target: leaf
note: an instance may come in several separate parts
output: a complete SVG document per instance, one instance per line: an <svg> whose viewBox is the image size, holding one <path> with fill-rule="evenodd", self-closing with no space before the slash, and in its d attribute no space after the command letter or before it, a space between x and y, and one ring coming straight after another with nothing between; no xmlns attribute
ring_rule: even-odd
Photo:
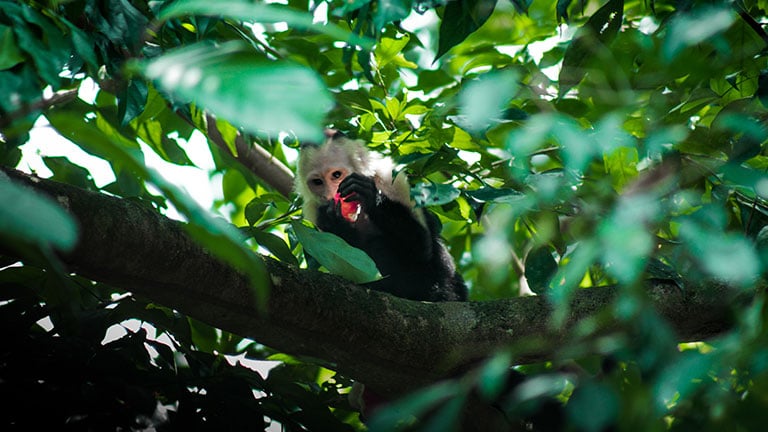
<svg viewBox="0 0 768 432"><path fill-rule="evenodd" d="M566 51L563 60L562 68L559 75L559 95L563 96L583 79L587 72L586 63L593 58L596 51L600 45L606 45L618 34L623 18L624 0L610 0L596 11L579 30Z"/></svg>
<svg viewBox="0 0 768 432"><path fill-rule="evenodd" d="M465 85L459 96L461 120L460 125L468 131L478 133L489 127L503 117L505 109L518 90L518 74L511 71L499 71L482 75L479 79L471 81Z"/></svg>
<svg viewBox="0 0 768 432"><path fill-rule="evenodd" d="M606 430L610 425L615 424L618 417L620 408L619 401L619 397L614 389L608 385L599 382L589 381L583 385L579 386L573 393L566 406L566 410L568 414L569 424L572 424L580 430L591 432L595 432ZM585 415L588 411L589 415Z"/></svg>
<svg viewBox="0 0 768 432"><path fill-rule="evenodd" d="M310 30L324 34L338 40L342 40L369 49L373 47L373 42L367 38L361 37L331 23L324 25L316 24L312 15L308 13L295 10L278 4L254 3L237 0L223 0L219 1L199 0L179 0L163 10L157 18L164 20L192 15L201 15L217 17L224 17L254 23L277 23L284 22L293 28Z"/></svg>
<svg viewBox="0 0 768 432"><path fill-rule="evenodd" d="M455 381L445 381L427 388L390 404L379 410L375 414L368 425L368 430L372 432L398 430L402 429L402 421L421 418L422 414L431 409L437 406L444 401L459 393L461 389L459 382Z"/></svg>
<svg viewBox="0 0 768 432"><path fill-rule="evenodd" d="M543 246L531 251L527 256L525 262L525 276L532 291L538 294L544 294L550 282L557 271L558 265L549 246Z"/></svg>
<svg viewBox="0 0 768 432"><path fill-rule="evenodd" d="M382 37L376 47L374 53L377 65L380 69L394 61L402 66L409 64L408 67L417 68L416 64L411 63L404 59L402 51L408 44L410 40L410 35L406 33L398 38Z"/></svg>
<svg viewBox="0 0 768 432"><path fill-rule="evenodd" d="M13 34L12 28L4 25L0 25L0 70L9 69L19 63L23 62L24 58L19 49Z"/></svg>
<svg viewBox="0 0 768 432"><path fill-rule="evenodd" d="M589 239L578 243L573 251L565 256L557 272L550 283L549 291L555 310L552 319L553 324L557 327L562 326L568 317L569 305L570 300L574 292L581 282L590 267L599 256L601 249L599 244L591 239ZM562 265L563 261L566 261L564 266Z"/></svg>
<svg viewBox="0 0 768 432"><path fill-rule="evenodd" d="M671 61L679 52L688 47L696 45L728 29L733 23L736 17L732 9L728 6L722 7L713 7L697 11L693 13L685 15L680 15L670 23L667 37L664 40L663 51L663 56L667 61Z"/></svg>
<svg viewBox="0 0 768 432"><path fill-rule="evenodd" d="M282 261L292 265L298 265L296 257L292 254L290 249L284 240L275 234L256 229L251 229L249 232L251 233L255 241L261 246L265 248L277 258Z"/></svg>
<svg viewBox="0 0 768 432"><path fill-rule="evenodd" d="M435 60L439 59L453 47L465 40L469 35L481 27L488 19L494 10L496 4L496 0L459 0L455 1L451 1L446 4L439 31L439 39L438 48Z"/></svg>
<svg viewBox="0 0 768 432"><path fill-rule="evenodd" d="M487 186L476 190L464 191L465 194L477 200L486 202L491 201L499 201L503 202L522 198L525 194L517 190L510 188L496 188Z"/></svg>
<svg viewBox="0 0 768 432"><path fill-rule="evenodd" d="M309 68L287 63L266 63L246 51L246 47L238 42L230 42L220 46L204 43L200 43L174 51L141 65L141 70L144 75L155 82L157 87L185 102L193 102L228 120L233 124L255 134L275 134L291 131L301 139L318 140L322 138L322 127L325 114L333 107L333 101L322 80Z"/></svg>
<svg viewBox="0 0 768 432"><path fill-rule="evenodd" d="M373 19L374 25L377 30L383 29L387 24L404 19L409 15L412 7L413 0L379 0L377 8Z"/></svg>
<svg viewBox="0 0 768 432"><path fill-rule="evenodd" d="M510 366L512 363L512 354L508 351L501 351L487 360L480 370L478 378L478 384L477 388L479 393L485 400L494 401L506 388L510 371Z"/></svg>
<svg viewBox="0 0 768 432"><path fill-rule="evenodd" d="M422 207L447 204L453 201L460 195L460 191L452 185L448 184L422 183L415 186L411 189L411 195L417 206Z"/></svg>
<svg viewBox="0 0 768 432"><path fill-rule="evenodd" d="M530 6L533 0L511 0L514 7L517 13L522 14L523 14L527 13Z"/></svg>
<svg viewBox="0 0 768 432"><path fill-rule="evenodd" d="M39 246L47 248L51 246L64 251L71 250L76 244L78 233L77 225L74 219L57 203L49 197L38 193L11 180L6 173L0 171L0 201L6 204L0 206L0 232L3 236L33 242Z"/></svg>
<svg viewBox="0 0 768 432"><path fill-rule="evenodd" d="M334 274L342 276L357 284L372 282L382 278L373 260L362 250L352 247L339 237L330 233L313 230L294 220L291 225L304 249L324 267Z"/></svg>
<svg viewBox="0 0 768 432"><path fill-rule="evenodd" d="M132 120L141 114L145 107L147 101L148 93L147 83L142 80L131 80L129 84L122 90L118 102L118 116L121 126L126 126Z"/></svg>

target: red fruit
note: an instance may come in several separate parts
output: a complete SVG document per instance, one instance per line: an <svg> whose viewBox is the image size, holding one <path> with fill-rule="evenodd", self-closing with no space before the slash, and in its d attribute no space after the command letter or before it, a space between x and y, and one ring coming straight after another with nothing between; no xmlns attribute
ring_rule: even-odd
<svg viewBox="0 0 768 432"><path fill-rule="evenodd" d="M351 222L355 222L358 218L360 211L360 202L353 200L355 194L354 193L342 198L338 192L334 196L334 203L336 204L340 202L341 212L342 216L347 220Z"/></svg>

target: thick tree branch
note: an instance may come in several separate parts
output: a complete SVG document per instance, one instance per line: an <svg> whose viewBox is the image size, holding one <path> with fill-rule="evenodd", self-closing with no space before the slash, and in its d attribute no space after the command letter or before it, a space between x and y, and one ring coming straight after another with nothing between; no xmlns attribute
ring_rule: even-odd
<svg viewBox="0 0 768 432"><path fill-rule="evenodd" d="M525 297L485 302L427 303L410 301L363 289L337 277L294 268L270 259L267 263L273 284L269 297L267 315L258 313L247 279L210 256L186 235L181 225L129 201L26 175L16 171L4 169L12 179L51 196L64 205L79 222L81 234L76 248L61 258L71 269L83 275L135 293L215 326L253 339L284 352L312 356L327 361L342 373L360 380L383 396L395 396L467 368L496 348L539 340L538 351L529 353L519 361L541 360L550 356L569 334L568 330L583 318L593 316L619 293L612 287L578 290L567 325L561 330L552 330L549 321L551 308L543 297ZM658 283L649 285L650 297L660 314L670 322L681 340L701 340L725 330L729 326L728 289L716 286L708 290L690 290L686 296L673 285ZM603 323L607 332L616 322Z"/></svg>

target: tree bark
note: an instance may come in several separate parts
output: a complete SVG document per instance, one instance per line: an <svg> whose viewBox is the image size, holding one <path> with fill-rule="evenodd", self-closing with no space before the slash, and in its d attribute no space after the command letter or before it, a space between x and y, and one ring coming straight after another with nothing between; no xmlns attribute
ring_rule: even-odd
<svg viewBox="0 0 768 432"><path fill-rule="evenodd" d="M272 259L265 259L272 283L266 311L260 311L247 278L211 256L187 236L180 222L170 220L131 201L81 189L3 168L11 179L53 197L77 219L81 233L75 249L60 258L71 271L150 299L214 326L253 339L280 351L322 359L332 368L363 383L383 397L394 397L467 369L498 348L509 346L523 347L517 360L524 363L551 358L577 322L595 315L621 293L615 286L577 290L566 324L556 330L551 324L552 308L545 297L524 297L482 302L433 303L409 301L358 287L338 277L292 267ZM683 292L670 282L658 281L648 284L648 298L676 332L680 341L702 340L728 329L731 301L735 293L720 285ZM605 333L620 325L619 320L602 315L601 325Z"/></svg>

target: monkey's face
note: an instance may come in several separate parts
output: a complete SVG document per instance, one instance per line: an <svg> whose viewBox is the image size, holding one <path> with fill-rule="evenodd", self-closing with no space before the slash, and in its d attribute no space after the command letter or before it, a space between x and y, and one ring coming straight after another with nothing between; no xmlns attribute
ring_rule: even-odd
<svg viewBox="0 0 768 432"><path fill-rule="evenodd" d="M350 173L350 168L342 165L328 166L321 170L313 173L307 180L307 187L314 195L329 200L333 199L337 191L339 185Z"/></svg>

